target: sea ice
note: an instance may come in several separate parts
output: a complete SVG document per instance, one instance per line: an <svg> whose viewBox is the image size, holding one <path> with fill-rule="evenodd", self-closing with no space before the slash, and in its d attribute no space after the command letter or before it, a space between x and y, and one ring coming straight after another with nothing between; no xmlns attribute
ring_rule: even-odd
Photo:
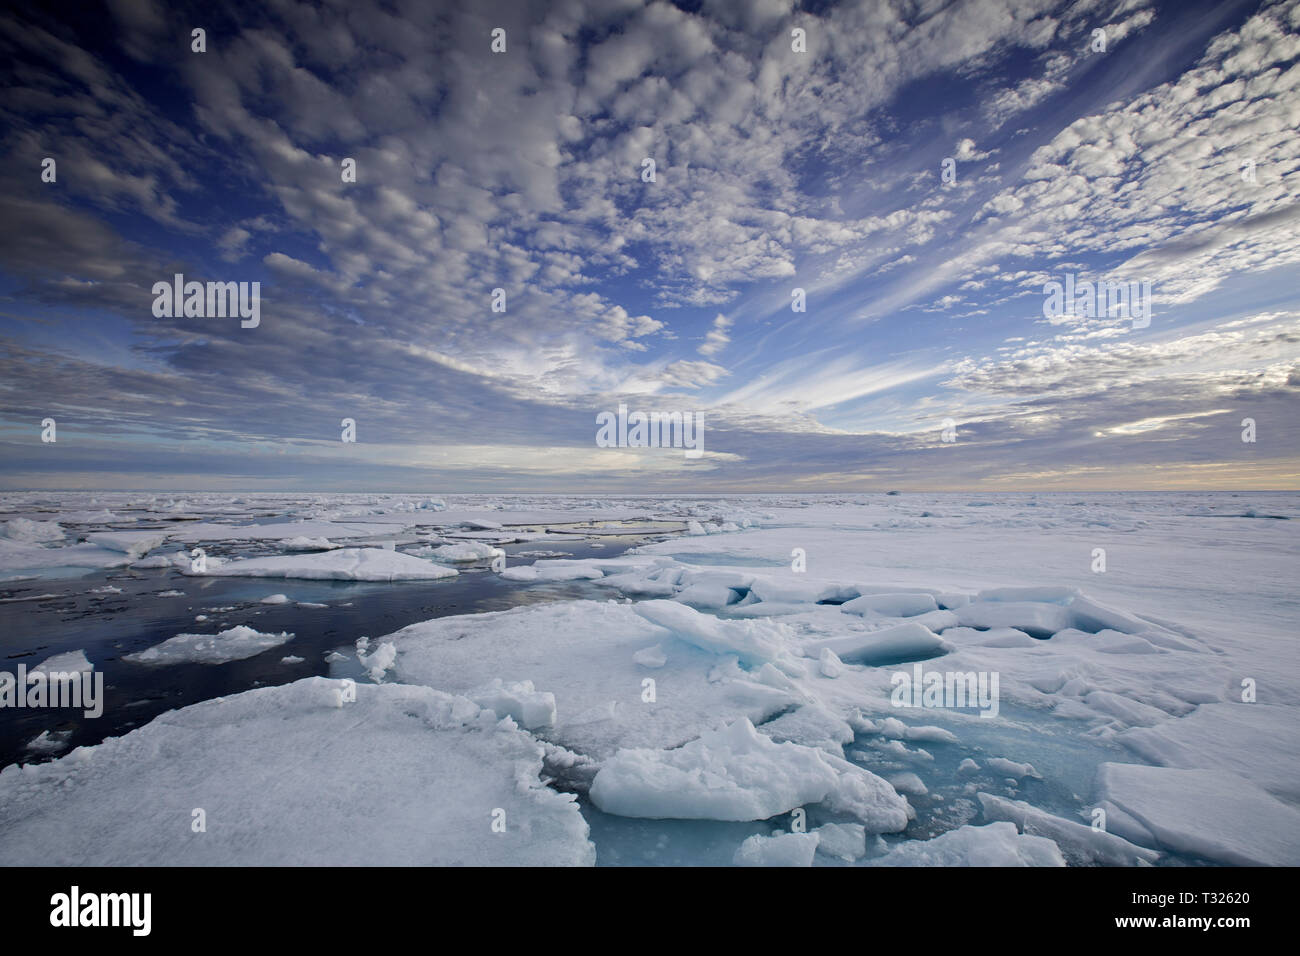
<svg viewBox="0 0 1300 956"><path fill-rule="evenodd" d="M384 548L343 548L315 554L285 555L237 560L213 568L210 560L206 572L184 572L212 576L228 576L330 580L380 581L429 580L455 576L458 572L454 569Z"/></svg>
<svg viewBox="0 0 1300 956"><path fill-rule="evenodd" d="M947 647L942 639L921 624L910 622L877 630L812 642L806 650L819 653L823 649L830 649L845 663L871 664L891 660L927 657L940 653Z"/></svg>
<svg viewBox="0 0 1300 956"><path fill-rule="evenodd" d="M22 866L114 866L137 865L269 866L457 865L498 866L592 865L596 854L574 798L541 784L542 747L527 734L467 700L427 688L389 684L355 686L356 701L335 706L340 682L313 676L281 687L257 689L164 713L142 728L44 764L6 767L0 774L0 862ZM195 832L196 810L202 810L205 831Z"/></svg>
<svg viewBox="0 0 1300 956"><path fill-rule="evenodd" d="M538 692L531 681L505 682L498 678L489 684L465 695L476 703L502 717L512 717L523 729L532 730L553 726L556 721L556 703L554 694L547 692Z"/></svg>
<svg viewBox="0 0 1300 956"><path fill-rule="evenodd" d="M261 633L250 627L239 625L220 632L216 635L180 634L142 651L124 655L123 660L143 665L158 666L185 663L221 664L250 657L287 642L294 636L289 633Z"/></svg>
<svg viewBox="0 0 1300 956"><path fill-rule="evenodd" d="M788 628L778 622L758 621L725 621L699 612L677 602L662 600L646 600L633 606L637 614L671 632L680 639L712 653L735 654L745 663L761 665L781 657L785 652L785 644Z"/></svg>
<svg viewBox="0 0 1300 956"><path fill-rule="evenodd" d="M505 553L502 549L478 542L462 542L464 543L442 545L411 552L437 560L461 563L487 560Z"/></svg>
<svg viewBox="0 0 1300 956"><path fill-rule="evenodd" d="M869 772L810 747L792 743L778 743L758 732L747 719L741 719L672 750L623 749L602 764L590 788L591 799L602 811L622 816L727 820L765 820L804 805L826 802L834 809L852 813L876 833L904 829L908 819L908 804L887 783Z"/></svg>
<svg viewBox="0 0 1300 956"><path fill-rule="evenodd" d="M818 827L813 831L819 838L817 849L823 854L846 861L861 859L866 853L866 830L861 824L845 823L828 823Z"/></svg>
<svg viewBox="0 0 1300 956"><path fill-rule="evenodd" d="M1027 763L1014 761L1003 757L994 757L986 759L986 765L990 770L1010 778L1020 779L1026 777L1042 779L1040 775L1031 764Z"/></svg>
<svg viewBox="0 0 1300 956"><path fill-rule="evenodd" d="M283 550L294 552L332 550L343 546L331 542L327 537L309 537L300 535L281 540L280 546Z"/></svg>
<svg viewBox="0 0 1300 956"><path fill-rule="evenodd" d="M373 651L369 651L370 643L367 638L363 637L356 641L357 659L374 683L382 683L388 670L392 668L396 658L396 646L390 642L380 642Z"/></svg>
<svg viewBox="0 0 1300 956"><path fill-rule="evenodd" d="M47 674L56 673L72 674L93 671L93 666L87 657L83 649L52 655L30 671Z"/></svg>
<svg viewBox="0 0 1300 956"><path fill-rule="evenodd" d="M1226 771L1182 769L1105 762L1099 766L1097 776L1099 796L1135 819L1153 835L1162 847L1234 865L1300 866L1300 812L1241 777Z"/></svg>
<svg viewBox="0 0 1300 956"><path fill-rule="evenodd" d="M940 866L985 867L1062 866L1067 865L1056 843L1045 837L1020 834L1011 822L995 822L984 826L967 825L945 832L930 840L911 840L895 845L886 855L866 861L870 866Z"/></svg>
<svg viewBox="0 0 1300 956"><path fill-rule="evenodd" d="M694 738L713 721L743 717L760 722L799 702L788 693L759 683L755 675L740 668L735 657L704 651L637 613L638 606L590 600L524 606L507 611L439 618L410 626L385 637L398 647L393 680L434 686L457 694L469 694L498 677L507 682L530 680L538 690L555 694L557 723L545 733L551 741L600 760L625 747L675 747ZM665 648L666 663L649 673L633 656L654 644ZM650 700L645 680L654 681L654 698ZM698 613L677 604L687 615Z"/></svg>
<svg viewBox="0 0 1300 956"><path fill-rule="evenodd" d="M819 844L820 835L816 831L801 833L777 833L769 836L755 835L748 837L735 852L732 865L741 866L790 867L810 867Z"/></svg>
<svg viewBox="0 0 1300 956"><path fill-rule="evenodd" d="M875 614L890 617L910 617L939 609L933 596L927 593L884 593L863 595L841 605L841 612L855 614Z"/></svg>
<svg viewBox="0 0 1300 956"><path fill-rule="evenodd" d="M163 531L114 531L92 533L86 536L89 542L99 547L124 553L133 561L141 558L148 552L162 545L168 539L168 533Z"/></svg>
<svg viewBox="0 0 1300 956"><path fill-rule="evenodd" d="M31 543L42 543L58 541L64 539L64 530L57 521L36 521L19 517L3 523L3 536L16 541Z"/></svg>
<svg viewBox="0 0 1300 956"><path fill-rule="evenodd" d="M1025 802L1012 800L981 792L977 794L986 820L1012 822L1022 832L1051 838L1070 858L1072 863L1129 866L1152 863L1161 856L1158 852L1138 846L1115 834L1048 813Z"/></svg>

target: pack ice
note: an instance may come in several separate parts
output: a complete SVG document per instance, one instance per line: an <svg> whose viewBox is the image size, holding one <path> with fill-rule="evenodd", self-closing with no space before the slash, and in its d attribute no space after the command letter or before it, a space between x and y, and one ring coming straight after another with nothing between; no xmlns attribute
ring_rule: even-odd
<svg viewBox="0 0 1300 956"><path fill-rule="evenodd" d="M1300 865L1299 662L1291 608L1300 562L1290 521L1300 516L1294 495L1262 496L1249 507L1227 495L925 495L757 496L729 501L658 499L612 502L536 496L316 496L303 503L279 499L95 500L41 512L15 495L0 546L0 570L124 567L167 576L296 578L361 582L455 581L452 566L495 559L502 547L573 526L649 522L673 530L614 558L510 558L500 581L527 602L508 610L438 617L370 638L341 664L359 683L350 702L341 681L316 678L191 705L121 736L48 762L0 771L0 859L52 863L336 862L592 864L609 846L622 859L648 859L638 841L687 833L737 865ZM243 625L210 635L183 633L132 657L131 664L233 660L288 638ZM893 677L913 672L998 677L999 709L993 717L951 702L899 701ZM183 545L232 549L200 574L159 551ZM126 517L193 517L165 536L120 528ZM269 525L235 524L231 517L274 501L287 520ZM269 766L277 768L274 802L257 788ZM1109 552L1106 574L1088 567L1096 546ZM193 809L206 810L207 832L191 830Z"/></svg>

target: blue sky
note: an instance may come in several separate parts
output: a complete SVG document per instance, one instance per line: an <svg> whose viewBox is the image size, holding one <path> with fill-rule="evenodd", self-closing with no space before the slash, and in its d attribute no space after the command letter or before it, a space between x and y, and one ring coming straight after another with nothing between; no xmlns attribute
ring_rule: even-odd
<svg viewBox="0 0 1300 956"><path fill-rule="evenodd" d="M161 4L120 0L50 16L21 3L0 17L3 62L0 280L0 484L9 488L667 492L1300 488L1300 158L1300 3L1010 2L797 4L784 0L693 2ZM677 449L597 448L595 416L623 402L635 410L702 414L705 455L690 461ZM155 318L151 288L179 271L190 281L261 282L261 325L214 317ZM1088 281L1150 282L1152 318L1146 327L1120 316L1044 315L1044 284L1069 273ZM340 442L342 418L357 421L357 442ZM57 420L57 442L41 442L43 419ZM44 158L57 161L57 181L41 181ZM339 175L343 158L356 159L356 182ZM494 288L506 290L506 312L491 311ZM791 311L793 289L805 290L807 311ZM496 27L506 30L506 52L490 49ZM1241 441L1243 419L1255 420L1256 441ZM206 52L192 50L193 29L205 29Z"/></svg>

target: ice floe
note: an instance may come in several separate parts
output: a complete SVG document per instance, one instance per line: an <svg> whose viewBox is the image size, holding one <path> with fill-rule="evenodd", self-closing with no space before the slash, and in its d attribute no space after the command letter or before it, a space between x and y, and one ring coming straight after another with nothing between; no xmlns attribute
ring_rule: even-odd
<svg viewBox="0 0 1300 956"><path fill-rule="evenodd" d="M1140 824L1162 848L1190 853L1226 864L1300 866L1300 812L1248 781L1227 771L1180 769L1105 762L1098 769L1098 796Z"/></svg>
<svg viewBox="0 0 1300 956"><path fill-rule="evenodd" d="M209 565L206 571L186 571L194 575L370 581L433 580L455 576L458 572L454 569L384 548L344 548L323 553L276 556L238 560L216 566Z"/></svg>
<svg viewBox="0 0 1300 956"><path fill-rule="evenodd" d="M287 642L294 636L289 633L263 633L245 625L238 625L213 635L195 634L179 634L153 647L123 656L124 660L142 665L159 666L183 663L221 664L250 657Z"/></svg>
<svg viewBox="0 0 1300 956"><path fill-rule="evenodd" d="M431 685L457 694L470 694L497 678L507 682L531 681L538 691L554 694L557 717L547 739L601 760L623 747L676 747L695 737L713 721L741 717L760 722L800 702L788 692L760 682L755 674L740 668L736 658L701 649L694 633L680 634L639 614L640 606L596 601L577 601L522 607L507 611L436 619L411 626L384 637L398 648L392 680ZM666 663L653 671L654 703L646 700L647 669L635 660L636 653L655 645L664 647ZM697 624L685 616L677 622L688 629L749 623L707 621ZM686 615L701 615L679 605Z"/></svg>
<svg viewBox="0 0 1300 956"><path fill-rule="evenodd" d="M1009 867L1044 866L1066 866L1065 860L1056 844L1047 837L1019 833L1015 825L1008 822L995 822L982 826L967 825L951 830L929 840L913 840L898 844L883 856L869 859L866 864L874 866L912 866Z"/></svg>
<svg viewBox="0 0 1300 956"><path fill-rule="evenodd" d="M142 728L44 764L6 767L0 774L0 859L10 865L68 866L137 865L274 866L297 865L591 865L596 859L586 825L572 796L555 792L541 783L542 747L526 733L468 700L427 688L387 684L356 686L354 700L339 707L339 682L313 677L280 687L258 689L163 714ZM203 813L204 831L194 830L198 809ZM274 786L268 786L267 768L274 768Z"/></svg>
<svg viewBox="0 0 1300 956"><path fill-rule="evenodd" d="M93 666L87 657L84 649L52 655L30 670L32 673L55 674L76 674L92 671Z"/></svg>
<svg viewBox="0 0 1300 956"><path fill-rule="evenodd" d="M820 833L798 833L788 832L774 834L769 836L755 835L745 839L734 855L733 864L739 866L811 867L820 839Z"/></svg>
<svg viewBox="0 0 1300 956"><path fill-rule="evenodd" d="M602 764L591 786L590 799L604 811L622 816L726 820L763 820L805 805L826 802L831 809L851 814L875 833L901 830L908 824L908 804L884 780L847 762L830 757L818 749L788 742L779 744L756 730L745 718L671 750L623 749Z"/></svg>

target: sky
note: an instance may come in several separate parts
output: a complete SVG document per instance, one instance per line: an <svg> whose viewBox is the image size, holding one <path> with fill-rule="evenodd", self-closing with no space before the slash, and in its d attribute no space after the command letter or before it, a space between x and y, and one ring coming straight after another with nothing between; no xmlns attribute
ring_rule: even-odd
<svg viewBox="0 0 1300 956"><path fill-rule="evenodd" d="M1300 489L1300 3L999 0L835 3L780 0L477 2L167 3L117 0L103 4L8 4L0 20L0 486L8 489L660 493ZM703 424L700 456L675 448L601 447L596 419L622 406L647 414L680 412ZM257 326L227 315L157 315L155 284L194 281L260 284ZM1147 313L1050 307L1050 287L1122 282Z"/></svg>

